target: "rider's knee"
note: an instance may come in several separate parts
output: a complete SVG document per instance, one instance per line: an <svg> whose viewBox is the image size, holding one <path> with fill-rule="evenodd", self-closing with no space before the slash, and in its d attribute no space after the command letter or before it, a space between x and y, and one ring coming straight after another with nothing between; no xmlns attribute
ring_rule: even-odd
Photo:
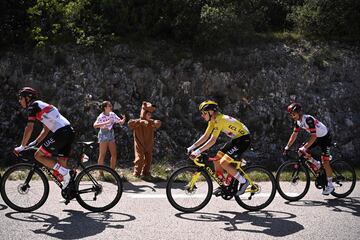
<svg viewBox="0 0 360 240"><path fill-rule="evenodd" d="M220 165L222 166L226 166L230 163L228 162L234 160L230 157L231 156L225 155L220 159Z"/></svg>

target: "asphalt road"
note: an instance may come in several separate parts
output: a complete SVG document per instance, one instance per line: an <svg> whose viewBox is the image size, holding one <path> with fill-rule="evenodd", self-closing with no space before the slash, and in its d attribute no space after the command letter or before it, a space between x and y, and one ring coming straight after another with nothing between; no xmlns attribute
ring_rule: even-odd
<svg viewBox="0 0 360 240"><path fill-rule="evenodd" d="M289 203L277 195L272 203L264 210L260 212L250 212L243 209L233 200L227 201L213 197L208 205L199 212L190 214L179 212L170 205L165 194L165 183L158 183L140 182L124 184L124 193L119 203L106 213L91 213L81 207L77 202L73 201L68 205L59 202L61 191L51 182L50 196L46 203L37 211L30 213L18 213L7 207L0 197L0 239L129 239L133 240L156 239L209 239L292 239L328 239L345 240L360 239L360 190L359 181L353 193L346 199L336 199L331 196L324 197L312 184L309 192L302 201Z"/></svg>

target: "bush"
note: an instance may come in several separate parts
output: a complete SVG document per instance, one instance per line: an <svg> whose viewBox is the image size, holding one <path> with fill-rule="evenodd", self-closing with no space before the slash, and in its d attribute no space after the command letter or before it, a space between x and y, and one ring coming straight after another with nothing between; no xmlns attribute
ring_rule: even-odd
<svg viewBox="0 0 360 240"><path fill-rule="evenodd" d="M327 38L333 38L344 37L356 39L360 36L360 1L356 0L305 0L303 5L295 7L294 6L293 13L288 16L294 23L297 30L303 34L308 35L321 36Z"/></svg>

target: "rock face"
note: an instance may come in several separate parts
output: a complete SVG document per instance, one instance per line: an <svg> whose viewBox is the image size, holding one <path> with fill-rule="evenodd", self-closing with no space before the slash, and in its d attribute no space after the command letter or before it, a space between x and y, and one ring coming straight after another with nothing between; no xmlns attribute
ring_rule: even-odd
<svg viewBox="0 0 360 240"><path fill-rule="evenodd" d="M292 131L292 124L286 113L286 106L293 100L301 102L306 113L313 115L332 129L334 141L338 142L339 148L335 152L349 159L359 161L360 149L360 52L358 47L346 46L336 43L318 45L304 41L296 43L287 43L279 42L229 50L213 55L197 56L186 50L180 50L161 42L139 47L127 45L118 45L102 50L87 51L71 46L65 46L39 51L5 51L1 54L0 65L1 98L0 103L0 144L2 148L0 155L2 165L10 163L8 155L14 145L19 144L25 124L25 112L21 110L16 97L17 90L24 86L31 86L40 90L43 100L53 104L71 121L77 132L78 140L96 140L97 131L91 127L100 112L99 103L106 99L111 101L117 114L124 113L128 118L137 118L140 113L141 102L145 100L157 105L157 110L153 117L162 121L163 125L156 135L154 161L168 161L174 164L185 159L185 147L189 146L202 134L206 127L197 110L198 104L205 99L213 99L219 102L223 113L236 117L245 123L252 133L252 151L247 152L246 157L275 169L281 162L281 152ZM115 128L120 161L128 162L133 160L133 147L132 132L125 126ZM297 146L308 137L304 132L297 141ZM223 136L218 139L217 148L228 140ZM91 156L96 160L97 150ZM35 130L41 130L40 124Z"/></svg>

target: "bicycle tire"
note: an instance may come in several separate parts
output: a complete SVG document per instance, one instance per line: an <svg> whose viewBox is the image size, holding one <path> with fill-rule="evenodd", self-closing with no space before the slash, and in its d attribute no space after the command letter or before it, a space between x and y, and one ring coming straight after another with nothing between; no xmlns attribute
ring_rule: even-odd
<svg viewBox="0 0 360 240"><path fill-rule="evenodd" d="M94 165L86 168L81 171L78 175L75 180L75 188L78 193L76 196L76 199L81 206L90 211L95 212L102 212L110 209L116 205L119 201L122 195L123 189L122 181L120 177L116 171L106 166L100 165ZM99 194L95 195L96 188L99 190ZM99 205L97 206L93 206L92 203ZM92 176L93 180L88 176L90 175ZM102 199L98 199L99 196Z"/></svg>
<svg viewBox="0 0 360 240"><path fill-rule="evenodd" d="M195 166L189 166L178 169L172 173L167 183L166 190L167 199L174 208L178 210L186 213L190 213L195 212L203 208L207 205L211 198L213 189L213 185L210 177L206 171ZM195 173L200 173L200 176L202 176L202 181L197 181L195 187L189 191L189 184L192 177ZM193 206L185 206L184 207L185 203L190 203L194 198L194 202ZM200 194L202 190L204 193ZM196 201L199 200L199 202Z"/></svg>
<svg viewBox="0 0 360 240"><path fill-rule="evenodd" d="M49 184L47 179L44 173L37 167L31 164L21 163L13 166L6 170L2 177L1 184L1 195L5 203L11 208L17 211L22 212L30 212L35 210L41 207L46 201L48 197L49 193ZM23 190L21 188L22 184L28 176L31 170L34 170L34 172L29 183L30 187ZM12 193L19 193L14 199L7 190L9 186L12 190L16 185L17 191L12 191ZM42 183L36 185L34 178L36 178L36 174ZM36 189L40 189L41 193L36 193ZM31 203L35 199L36 203L32 204ZM22 178L19 181L18 178Z"/></svg>
<svg viewBox="0 0 360 240"><path fill-rule="evenodd" d="M310 175L308 169L302 164L298 161L287 161L282 164L279 168L276 174L276 183L277 189L279 193L285 200L292 201L297 201L303 198L307 193L310 187ZM298 186L300 182L301 186Z"/></svg>
<svg viewBox="0 0 360 240"><path fill-rule="evenodd" d="M266 169L260 166L250 166L243 169L244 171L250 178L253 182L254 186L250 184L248 188L251 191L255 186L260 190L252 194L250 192L246 192L240 196L234 195L235 199L238 204L245 209L251 211L258 211L268 206L273 200L275 196L276 192L276 186L275 179L272 173ZM240 185L237 181L238 184L237 189L239 189Z"/></svg>
<svg viewBox="0 0 360 240"><path fill-rule="evenodd" d="M333 170L333 183L335 187L335 190L330 194L338 198L342 198L346 197L351 194L355 187L356 183L356 174L355 170L349 162L339 159L332 162L330 162L331 167ZM340 191L345 189L345 192L340 193ZM346 183L346 187L344 187L345 182Z"/></svg>

